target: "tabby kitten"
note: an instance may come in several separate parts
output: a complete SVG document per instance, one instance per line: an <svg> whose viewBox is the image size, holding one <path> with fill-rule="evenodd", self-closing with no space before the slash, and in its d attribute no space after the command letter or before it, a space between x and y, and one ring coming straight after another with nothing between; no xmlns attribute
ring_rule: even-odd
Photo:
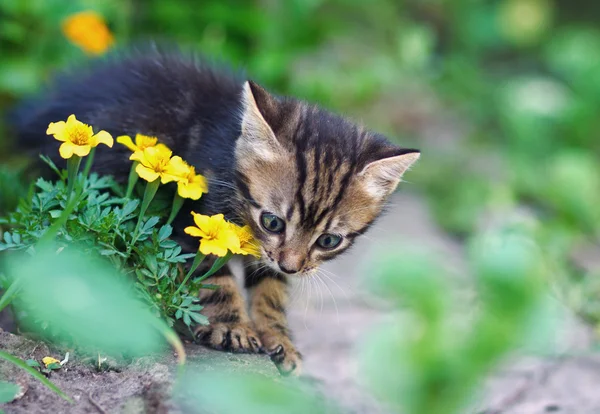
<svg viewBox="0 0 600 414"><path fill-rule="evenodd" d="M402 175L419 157L419 151L394 146L384 137L317 107L292 98L276 96L238 74L176 52L153 50L113 57L101 62L93 62L89 68L63 75L41 96L25 105L13 118L20 142L48 154L58 154L58 142L46 137L48 123L65 119L73 113L82 121L116 136L142 134L156 136L208 178L210 191L198 201L186 203L175 222L176 236L189 250L197 249L197 241L191 241L181 230L191 223L190 210L208 214L224 213L230 221L250 225L261 246L261 264L247 265L244 285L249 292L247 305L227 266L206 281L221 289L201 291L200 299L211 325L197 328L197 341L213 348L236 352L267 352L283 374L300 372L301 356L292 343L285 314L288 278L309 277L322 262L332 259L349 248L357 237L365 232L381 212L386 200L401 180ZM128 150L117 146L110 150L98 147L95 165L98 172L111 174L125 182L130 167Z"/></svg>

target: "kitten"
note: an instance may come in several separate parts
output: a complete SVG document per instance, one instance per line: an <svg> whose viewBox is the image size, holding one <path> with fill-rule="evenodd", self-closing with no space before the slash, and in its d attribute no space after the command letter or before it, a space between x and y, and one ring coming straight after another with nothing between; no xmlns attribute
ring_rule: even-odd
<svg viewBox="0 0 600 414"><path fill-rule="evenodd" d="M142 134L157 137L209 179L209 192L198 201L186 203L175 223L178 239L190 250L197 248L197 240L190 242L181 230L191 223L190 210L209 214L224 213L227 219L250 226L261 245L262 258L259 263L246 268L245 285L250 294L247 305L228 268L224 268L207 281L221 289L201 291L200 299L211 325L197 328L197 341L214 348L236 352L267 352L283 374L300 372L301 356L292 343L285 314L288 299L286 287L289 278L308 277L322 263L346 251L358 236L365 232L381 212L386 200L401 180L402 175L419 157L419 151L394 146L384 137L317 107L292 98L276 96L238 74L175 52L155 49L92 63L88 69L63 75L40 97L26 105L14 118L19 142L46 154L58 154L58 143L45 134L48 123L66 119L72 112L82 121L116 136ZM116 144L113 149L98 148L95 165L97 172L112 174L122 181L126 181L130 166L128 150Z"/></svg>

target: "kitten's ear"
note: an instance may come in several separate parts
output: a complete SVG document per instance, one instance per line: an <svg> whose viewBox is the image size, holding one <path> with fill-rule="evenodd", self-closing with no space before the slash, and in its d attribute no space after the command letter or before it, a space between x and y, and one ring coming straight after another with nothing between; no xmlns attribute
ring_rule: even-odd
<svg viewBox="0 0 600 414"><path fill-rule="evenodd" d="M278 141L272 129L266 120L276 113L278 106L277 100L264 89L252 81L248 81L243 84L242 99L242 119L241 128L242 134L239 145L243 151L251 151L254 155L267 160L272 159L281 150L281 146Z"/></svg>
<svg viewBox="0 0 600 414"><path fill-rule="evenodd" d="M381 199L392 193L400 182L403 175L420 156L420 152L417 150L398 150L387 154L383 157L367 164L358 175L363 178L366 191L375 198Z"/></svg>

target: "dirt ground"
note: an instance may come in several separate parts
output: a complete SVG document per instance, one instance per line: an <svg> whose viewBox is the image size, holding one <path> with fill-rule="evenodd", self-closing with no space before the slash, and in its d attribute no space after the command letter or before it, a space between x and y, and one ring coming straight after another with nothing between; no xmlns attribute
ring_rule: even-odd
<svg viewBox="0 0 600 414"><path fill-rule="evenodd" d="M371 330L391 314L380 301L366 293L364 285L369 263L377 257L375 253L395 243L402 250L424 245L438 254L467 307L473 295L470 289L468 272L464 263L462 246L439 230L432 221L421 199L405 194L393 198L393 208L351 252L327 267L329 279L325 278L328 287L314 283L295 286L290 319L298 347L305 357L304 378L319 389L321 394L341 406L345 413L384 413L388 412L361 381L358 351ZM476 414L533 414L550 412L584 414L600 412L600 358L591 353L592 335L590 330L557 304L558 310L549 335L544 337L543 354L537 349L527 349L515 354L485 383L480 394L473 396L472 408L465 412ZM175 368L175 357L169 353L158 359L144 358L130 365L103 372L96 370L92 364L74 359L66 365L67 369L52 374L52 380L75 400L75 405L68 404L23 373L1 366L5 374L23 385L25 393L19 400L0 407L7 413L153 413L183 412L169 400ZM277 371L266 357L258 355L234 355L212 351L193 345L187 345L191 368L198 370L217 370L231 373L251 371L271 378L278 378ZM51 352L45 345L3 332L0 336L0 347L26 359L33 357L39 360ZM194 412L206 412L199 408Z"/></svg>

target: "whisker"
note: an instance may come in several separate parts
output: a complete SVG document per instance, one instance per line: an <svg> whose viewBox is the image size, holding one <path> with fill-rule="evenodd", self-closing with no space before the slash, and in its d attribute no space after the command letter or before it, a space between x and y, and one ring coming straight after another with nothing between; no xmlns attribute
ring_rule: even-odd
<svg viewBox="0 0 600 414"><path fill-rule="evenodd" d="M322 278L320 273L317 273L317 277L320 282L325 286L331 297L333 301L336 312L336 318L338 326L340 322L339 317L339 310L337 304L337 302L335 296L331 290L326 282Z"/></svg>
<svg viewBox="0 0 600 414"><path fill-rule="evenodd" d="M323 272L322 275L328 279L330 281L341 291L345 298L348 303L350 303L350 299L347 294L345 290L334 280L334 277L339 277L332 272L326 269L318 269ZM354 293L353 289L349 286L346 286L351 290L353 294Z"/></svg>

